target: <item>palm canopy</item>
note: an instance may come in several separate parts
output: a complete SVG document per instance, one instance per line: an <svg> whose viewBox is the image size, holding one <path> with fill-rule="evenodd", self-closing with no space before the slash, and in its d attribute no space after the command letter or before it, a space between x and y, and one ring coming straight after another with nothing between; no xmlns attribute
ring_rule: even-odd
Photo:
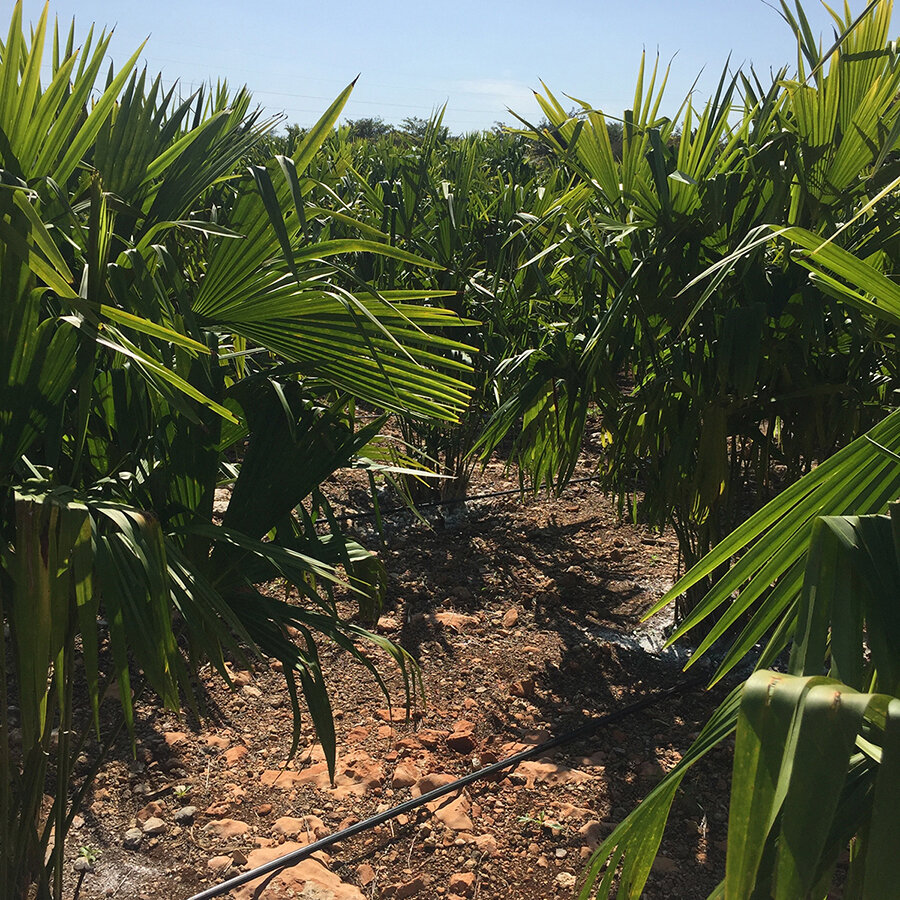
<svg viewBox="0 0 900 900"><path fill-rule="evenodd" d="M331 239L318 183L307 171L353 89L344 90L289 157L265 158L265 140L275 123L251 110L247 91L201 90L183 102L135 69L138 52L95 93L110 37L53 32L50 82L40 76L49 27L46 7L28 38L17 2L0 56L0 609L15 651L0 694L0 884L12 895L36 881L40 896L61 896L63 837L70 821L71 676L81 661L97 727L106 684L117 682L127 725L133 723L134 672L171 707L192 699L191 669L207 657L227 679L226 659L280 658L299 726L300 690L333 766L335 733L317 649L320 637L330 638L381 679L360 642L376 643L400 664L409 696L414 687L409 657L338 612L332 586L341 582L370 617L384 586L378 559L342 533L318 487L336 469L368 453L384 419L357 428L354 399L416 417L453 421L468 403L468 348L449 336L460 320L433 304L439 290L379 291L351 275L358 254L381 254L423 271L434 264L391 246L385 234L361 225L360 235ZM61 726L51 771L56 780L53 811L42 817L50 731ZM8 684L14 685L23 725L21 752L13 748L7 723ZM280 578L300 592L294 604L262 594L257 585ZM212 518L215 488L231 482L234 490L221 523Z"/></svg>

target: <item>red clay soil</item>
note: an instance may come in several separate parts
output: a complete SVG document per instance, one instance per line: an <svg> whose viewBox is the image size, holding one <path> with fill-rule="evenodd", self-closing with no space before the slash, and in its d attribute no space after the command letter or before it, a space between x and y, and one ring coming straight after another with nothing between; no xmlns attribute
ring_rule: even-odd
<svg viewBox="0 0 900 900"><path fill-rule="evenodd" d="M368 673L331 648L322 652L336 715L339 756L336 784L330 785L322 753L306 720L299 755L290 762L291 706L275 663L236 673L237 691L230 691L209 669L202 672L204 720L174 716L151 700L138 704L137 760L125 739L103 769L70 838L73 862L82 847L101 852L80 890L81 898L185 898L222 880L679 680L679 666L609 641L609 629L630 635L643 611L673 582L675 541L618 521L609 501L591 484L579 484L558 500L509 497L471 503L466 521L451 530L438 515L431 529L403 517L391 518L382 555L389 574L390 594L376 630L406 648L419 664L428 700L405 719L401 683L386 655L373 653L392 688L392 710ZM235 892L233 898L336 900L572 897L578 891L592 850L679 759L723 694L697 691L667 702L491 782L479 782L460 793L350 840L270 881ZM682 785L645 898L706 898L723 874L731 745L711 754ZM497 464L476 479L471 494L516 487ZM350 480L333 485L332 493L348 508L366 501Z"/></svg>

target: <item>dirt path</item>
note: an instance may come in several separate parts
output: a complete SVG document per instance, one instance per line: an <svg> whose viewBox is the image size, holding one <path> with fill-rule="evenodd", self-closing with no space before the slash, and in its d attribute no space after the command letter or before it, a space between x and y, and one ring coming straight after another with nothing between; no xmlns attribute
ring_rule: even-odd
<svg viewBox="0 0 900 900"><path fill-rule="evenodd" d="M504 498L471 504L468 520L457 528L425 527L399 519L390 525L383 554L390 576L389 600L377 630L403 645L420 664L429 701L407 722L400 707L391 710L367 673L329 652L324 659L336 712L340 758L336 786L330 786L323 757L306 726L301 754L285 767L290 741L290 709L279 673L268 667L236 674L241 689L233 694L206 674L210 716L201 723L175 717L149 702L141 706L137 763L124 748L105 768L71 839L73 857L82 846L102 851L81 897L182 898L237 873L621 705L680 678L679 667L609 642L608 631L633 632L638 615L672 583L675 542L618 522L609 502L590 484L575 485L559 501ZM343 900L366 898L540 898L573 896L594 847L679 758L722 695L687 694L541 760L524 764L503 780L474 785L459 795L378 828L277 877L258 895L264 900L291 897ZM721 750L684 784L645 896L649 898L705 898L723 874L730 750ZM473 486L472 493L516 486L494 466ZM396 698L402 697L398 678L391 679ZM232 896L251 898L249 887Z"/></svg>

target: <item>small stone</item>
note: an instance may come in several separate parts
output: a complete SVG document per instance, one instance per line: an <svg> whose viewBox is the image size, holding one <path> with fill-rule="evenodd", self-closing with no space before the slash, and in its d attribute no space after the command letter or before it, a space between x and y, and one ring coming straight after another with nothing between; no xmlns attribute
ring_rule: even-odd
<svg viewBox="0 0 900 900"><path fill-rule="evenodd" d="M576 876L572 873L563 871L558 874L555 879L556 884L563 888L570 889L576 886Z"/></svg>
<svg viewBox="0 0 900 900"><path fill-rule="evenodd" d="M260 816L268 816L273 810L272 804L268 803L264 803L259 805L255 808L255 812Z"/></svg>
<svg viewBox="0 0 900 900"><path fill-rule="evenodd" d="M463 754L468 753L475 749L477 743L473 736L475 725L474 723L466 720L462 720L455 723L453 732L446 739L447 746L455 751Z"/></svg>
<svg viewBox="0 0 900 900"><path fill-rule="evenodd" d="M162 819L154 816L149 818L145 821L142 829L144 834L151 836L157 836L165 833L168 827Z"/></svg>
<svg viewBox="0 0 900 900"><path fill-rule="evenodd" d="M186 733L180 732L166 732L162 735L168 747L169 746L173 746L179 743L186 741L188 736Z"/></svg>
<svg viewBox="0 0 900 900"><path fill-rule="evenodd" d="M437 730L429 730L425 729L416 733L415 737L419 745L425 749L434 750L438 748L448 736L448 732Z"/></svg>
<svg viewBox="0 0 900 900"><path fill-rule="evenodd" d="M207 867L214 872L221 873L225 871L233 865L233 861L230 856L222 855L218 855L209 859L207 863Z"/></svg>
<svg viewBox="0 0 900 900"><path fill-rule="evenodd" d="M74 862L73 867L76 872L94 873L95 869L91 859L84 857L79 857Z"/></svg>
<svg viewBox="0 0 900 900"><path fill-rule="evenodd" d="M471 804L466 794L461 794L458 798L434 810L435 817L450 829L457 831L471 831L474 826L469 814L471 810ZM439 798L435 803L439 804L443 801Z"/></svg>
<svg viewBox="0 0 900 900"><path fill-rule="evenodd" d="M250 827L247 823L237 820L225 818L211 822L204 826L204 832L211 834L221 839L227 839L237 837L246 833Z"/></svg>
<svg viewBox="0 0 900 900"><path fill-rule="evenodd" d="M425 776L418 780L411 790L412 797L418 797L431 791L449 784L457 779L453 776L448 774L434 773Z"/></svg>
<svg viewBox="0 0 900 900"><path fill-rule="evenodd" d="M141 843L143 838L143 832L137 828L130 828L125 833L123 845L126 849L137 849Z"/></svg>
<svg viewBox="0 0 900 900"><path fill-rule="evenodd" d="M231 767L235 765L243 759L247 755L248 751L246 747L242 745L238 745L228 749L224 752L223 757L227 766Z"/></svg>
<svg viewBox="0 0 900 900"><path fill-rule="evenodd" d="M499 854L497 842L493 835L489 834L482 834L475 837L475 845L484 855L495 857Z"/></svg>
<svg viewBox="0 0 900 900"><path fill-rule="evenodd" d="M356 872L358 880L361 886L366 887L375 880L376 874L372 866L367 863L363 863L357 867Z"/></svg>
<svg viewBox="0 0 900 900"><path fill-rule="evenodd" d="M557 859L564 859L567 855L567 849L560 847L555 850L555 855Z"/></svg>
<svg viewBox="0 0 900 900"><path fill-rule="evenodd" d="M198 811L197 807L191 805L187 805L177 810L174 814L174 821L177 823L190 823L196 815Z"/></svg>
<svg viewBox="0 0 900 900"><path fill-rule="evenodd" d="M502 626L505 628L512 628L518 623L519 615L518 610L514 607L507 610L502 619Z"/></svg>
<svg viewBox="0 0 900 900"><path fill-rule="evenodd" d="M421 773L413 763L408 761L404 761L399 764L395 770L391 782L391 787L395 790L413 786L421 777Z"/></svg>
<svg viewBox="0 0 900 900"><path fill-rule="evenodd" d="M515 682L510 685L509 692L511 696L523 698L533 698L535 694L535 682L533 678L529 678Z"/></svg>
<svg viewBox="0 0 900 900"><path fill-rule="evenodd" d="M418 877L410 881L397 885L392 896L398 900L406 900L406 898L412 897L422 892L427 886L425 879L422 877Z"/></svg>
<svg viewBox="0 0 900 900"><path fill-rule="evenodd" d="M382 633L396 630L400 628L400 622L394 617L385 615L379 618L376 625L376 630Z"/></svg>
<svg viewBox="0 0 900 900"><path fill-rule="evenodd" d="M144 823L154 816L158 818L161 813L165 811L166 805L159 801L153 801L142 808L135 816L140 823Z"/></svg>
<svg viewBox="0 0 900 900"><path fill-rule="evenodd" d="M474 873L470 872L458 872L451 875L448 882L448 886L449 890L458 895L464 897L470 897L474 891L475 877Z"/></svg>

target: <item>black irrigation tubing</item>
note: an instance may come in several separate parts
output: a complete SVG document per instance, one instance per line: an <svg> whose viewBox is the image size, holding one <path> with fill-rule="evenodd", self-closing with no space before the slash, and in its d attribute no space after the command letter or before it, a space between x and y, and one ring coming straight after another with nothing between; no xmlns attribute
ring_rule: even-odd
<svg viewBox="0 0 900 900"><path fill-rule="evenodd" d="M298 864L316 853L359 834L482 779L489 777L505 769L517 766L521 762L542 755L560 746L592 735L601 729L662 701L686 693L707 681L704 676L695 676L666 689L658 691L622 708L598 717L588 723L521 752L471 773L447 785L435 789L357 823L194 895L188 900L211 900L266 875L273 876L284 869Z"/></svg>
<svg viewBox="0 0 900 900"><path fill-rule="evenodd" d="M415 505L416 510L453 505L497 497L509 496L526 492L521 489L513 489L500 491L474 495L462 498L437 501ZM378 515L376 510L355 512L344 512L341 517L348 518L361 518ZM380 515L384 516L404 512L414 512L409 506L399 506L380 511ZM566 486L587 483L597 480L597 476L589 476L583 478L575 479L568 482Z"/></svg>

